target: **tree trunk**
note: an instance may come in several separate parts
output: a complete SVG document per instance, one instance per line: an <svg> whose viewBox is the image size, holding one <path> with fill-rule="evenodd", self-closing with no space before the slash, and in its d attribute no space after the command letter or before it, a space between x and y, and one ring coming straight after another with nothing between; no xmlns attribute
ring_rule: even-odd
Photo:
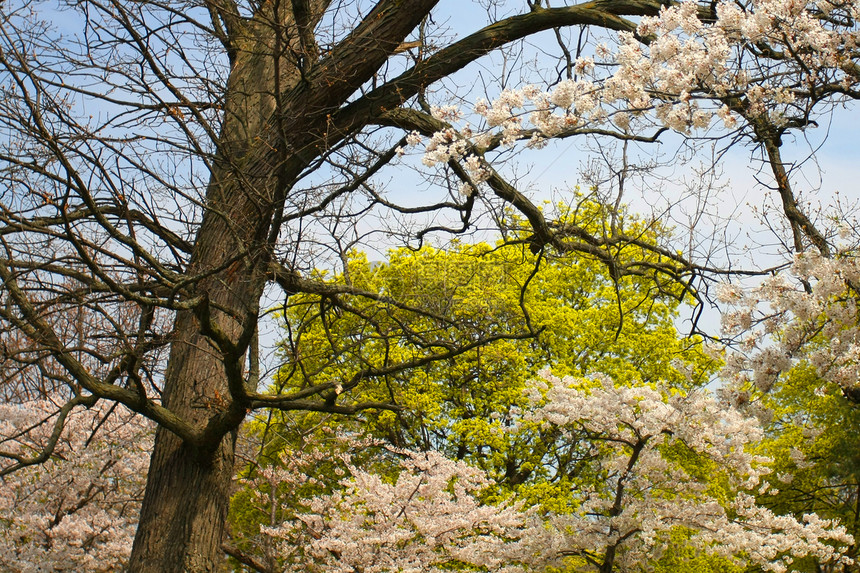
<svg viewBox="0 0 860 573"><path fill-rule="evenodd" d="M220 549L227 515L233 474L236 431L245 411L230 388L244 369L244 348L237 356L227 355L212 338L202 334L201 318L188 310L177 315L161 403L202 431L231 410L242 410L230 426L207 434L201 443L189 444L159 426L157 432L140 519L129 567L129 571L158 573L207 572L223 569L224 557ZM271 52L273 29L248 21L244 33L256 41L236 40L244 48L238 51L229 79L221 138L205 200L206 210L195 242L188 276L202 275L192 294L206 297L211 320L234 345L244 333L243 319L249 315L256 317L264 285L269 251L265 244L273 213L273 194L277 179L278 152L261 144L259 134L270 132L275 106L273 94L275 60Z"/></svg>
<svg viewBox="0 0 860 573"><path fill-rule="evenodd" d="M219 145L205 199L206 210L193 249L188 276L200 275L191 295L205 298L206 313L183 312L178 314L164 382L163 405L198 428L203 438L192 444L159 427L129 568L132 572L189 573L217 571L225 561L220 547L229 504L236 432L248 409L237 387L242 387L250 318L256 319L270 261L278 233L278 216L286 193L304 167L323 150L349 134L328 132L329 113L342 105L363 84L367 82L438 0L382 0L345 40L314 67L300 70L302 63L281 55L314 51L302 44L291 10L295 4L304 8L302 29L312 30L329 0L294 3L276 0L263 3L255 19L242 21L241 29L232 31L233 61L224 101L224 116ZM210 319L218 334L205 327ZM216 344L220 334L229 342Z"/></svg>
<svg viewBox="0 0 860 573"><path fill-rule="evenodd" d="M130 564L130 571L168 573L216 571L223 558L220 548L228 509L234 465L234 448L238 424L244 416L244 408L231 392L231 386L243 373L244 351L238 356L231 356L201 332L200 319L189 311L177 316L162 398L163 405L201 429L240 407L241 412L230 426L218 431L205 433L199 443L188 444L164 428L158 428L141 515ZM192 269L196 271L221 269L200 282L195 291L208 297L209 306L225 309L212 312L212 320L234 344L244 332L241 317L251 314L256 316L263 287L263 257L252 253L235 259L242 238L246 246L253 244L254 226L245 227L246 237L236 237L234 233L242 226L231 226L223 215L230 214L231 221L249 221L239 213L259 205L247 194L237 194L245 200L235 200L234 209L206 216L197 240Z"/></svg>
<svg viewBox="0 0 860 573"><path fill-rule="evenodd" d="M183 444L181 440L166 430L158 429L156 437L155 448L150 466L143 511L129 567L129 571L158 573L217 571L224 561L220 548L229 505L231 481L233 473L233 456L234 436L226 436L213 454L202 453Z"/></svg>

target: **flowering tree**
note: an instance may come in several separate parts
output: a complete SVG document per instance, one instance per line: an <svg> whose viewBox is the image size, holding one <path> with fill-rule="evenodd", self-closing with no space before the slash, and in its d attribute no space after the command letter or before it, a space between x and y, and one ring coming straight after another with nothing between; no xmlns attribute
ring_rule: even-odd
<svg viewBox="0 0 860 573"><path fill-rule="evenodd" d="M433 131L423 160L427 165L463 158L473 181L484 182L497 194L503 193L503 181L481 157L486 150L527 138L530 146L543 147L546 139L587 131L640 135L650 129L657 134L666 128L685 134L708 128L716 116L728 131L751 136L763 152L782 203L783 212L790 225L794 249L800 253L810 243L825 256L831 252L825 236L797 204L788 168L781 155L783 139L791 130L817 126L816 119L838 102L856 98L860 70L848 55L857 41L857 7L852 3L828 2L756 1L740 4L721 2L705 6L690 0L661 7L658 15L644 15L636 29L619 31L616 49L599 43L593 54L568 61L568 77L548 91L534 85L504 90L496 101L479 100L473 111L484 120L485 130L475 130L469 125L458 131L443 122L461 120L459 109L444 105L433 110L435 122L416 122L410 143L417 143L421 127L426 135ZM475 186L470 184L460 189L467 194Z"/></svg>
<svg viewBox="0 0 860 573"><path fill-rule="evenodd" d="M729 309L723 316L724 333L738 342L727 353L727 364L723 374L729 383L723 391L731 401L761 417L771 429L770 436L762 447L781 460L771 481L781 492L761 498L763 502L780 510L798 512L816 510L826 515L839 516L849 527L856 528L857 487L856 438L851 429L856 425L858 394L858 267L853 248L838 249L831 258L811 251L798 254L791 268L753 288L745 289L725 283L719 295ZM847 228L843 239L850 239L853 235Z"/></svg>
<svg viewBox="0 0 860 573"><path fill-rule="evenodd" d="M0 569L12 572L37 571L115 571L122 568L128 559L135 530L137 526L153 432L150 423L124 409L100 405L89 410L69 412L62 433L54 434L55 405L48 402L27 402L22 404L3 404L0 408L0 450L6 459L26 459L53 441L52 454L40 467L35 465L10 473L8 463L0 468Z"/></svg>
<svg viewBox="0 0 860 573"><path fill-rule="evenodd" d="M759 286L747 291L732 285L723 285L720 296L725 303L734 307L723 317L723 327L726 335L739 335L742 339L742 350L731 355L725 375L732 377L740 392L751 382L761 391L770 391L780 374L787 371L800 360L808 363L818 375L820 382L835 385L850 399L855 400L859 396L857 386L860 375L860 317L858 313L858 286L860 282L860 268L853 253L847 252L833 258L807 252L796 256L791 272L795 280L781 274L766 280Z"/></svg>
<svg viewBox="0 0 860 573"><path fill-rule="evenodd" d="M388 405L352 399L353 388L433 361L451 360L487 342L535 333L477 328L469 321L350 286L325 284L316 270L341 264L350 250L384 241L407 247L436 236L462 235L510 208L522 215L523 242L533 251L580 252L605 264L612 278L648 274L695 292L694 278L711 268L665 245L654 245L610 222L596 231L554 218L500 169L509 146L523 139L538 147L548 138L595 136L630 143L653 143L668 128L685 135L706 127L715 112L731 135L747 136L768 160L799 252L810 242L824 255L829 245L797 205L780 149L788 131L812 126L818 114L857 94L855 3L764 1L667 5L655 0L604 0L552 7L539 0L488 4L488 23L449 37L433 24L439 0L262 0L169 0L5 2L0 24L0 177L4 191L0 197L0 330L20 347L3 355L8 362L49 372L58 422L72 409L109 400L155 422L156 434L138 531L129 567L133 571L209 571L219 559L234 469L236 433L249 412L269 408L349 414ZM426 331L403 330L402 337L428 354L355 369L342 380L318 382L297 356L294 367L304 375L301 390L273 393L260 390L260 323L265 315L264 293L321 295L320 313L368 318L363 334L374 336L374 316L354 312L357 300L424 316ZM509 90L510 58L497 66L491 57L522 39L557 30L558 48L538 47L535 67L521 66L522 88ZM386 172L420 169L436 187L412 201L385 190ZM479 96L456 87L483 65L488 100L462 119L450 105ZM580 26L606 36L607 47L583 45L565 31ZM90 333L62 327L82 309L100 317ZM423 138L428 141L424 168L401 154ZM653 255L637 261L619 256L631 244ZM26 460L49 459L56 441Z"/></svg>
<svg viewBox="0 0 860 573"><path fill-rule="evenodd" d="M825 518L839 520L855 538L860 537L860 524L857 519L858 483L860 472L855 429L860 421L860 415L855 404L847 400L837 386L823 382L809 364L799 364L784 374L768 393L753 392L751 399L760 403L759 409L767 408L764 426L766 437L756 450L774 459L772 466L773 472L766 477L772 486L765 494L758 496L759 503L778 513L799 516L812 511ZM856 545L850 548L847 554L856 559Z"/></svg>
<svg viewBox="0 0 860 573"><path fill-rule="evenodd" d="M789 516L779 516L756 504L754 488L761 485L761 477L769 472L768 459L750 453L750 447L763 437L757 420L725 407L701 390L686 393L657 385L632 388L619 386L606 377L595 380L558 379L544 372L544 382L536 387L533 400L542 406L528 416L569 432L579 432L592 444L594 472L601 477L577 492L578 504L569 515L553 516L550 528L541 530L547 539L543 542L558 555L577 555L602 573L623 570L635 570L660 553L672 528L691 530L690 541L702 550L759 566L767 571L785 572L795 557L815 556L821 564L837 561L854 539L842 527L809 513L799 520Z"/></svg>
<svg viewBox="0 0 860 573"><path fill-rule="evenodd" d="M480 493L491 484L482 472L464 463L450 460L436 452L391 452L402 457L399 471L393 480L348 464L349 476L342 481L343 490L309 500L306 510L296 521L262 529L264 534L277 540L278 555L289 564L284 571L361 571L381 573L391 571L445 571L454 566L497 571L514 570L513 564L520 556L521 550L515 542L521 535L529 516L514 505L481 503ZM300 538L306 543L295 543Z"/></svg>
<svg viewBox="0 0 860 573"><path fill-rule="evenodd" d="M712 400L703 390L686 392L664 388L616 386L610 379L558 379L545 372L530 392L535 408L526 419L553 427L590 447L589 466L573 484L568 508L537 512L489 494L495 485L478 469L435 452L407 452L325 431L323 442L280 450L281 464L262 467L244 479L251 495L236 498L240 512L253 505L268 518L255 540L236 530L226 552L258 571L442 571L454 566L503 572L538 571L549 565L589 566L596 571L633 571L653 565L675 530L685 531L686 542L708 553L773 571L784 571L794 558L810 557L821 563L851 563L841 555L853 541L843 528L809 513L801 519L776 515L758 504L748 490L766 491L760 480L769 472L768 461L747 451L762 435L758 422ZM0 541L4 568L19 572L38 567L62 570L115 571L128 557L139 511L151 428L138 416L97 408L71 414L66 427L75 432L59 438L51 461L7 475L0 507ZM36 415L51 415L50 405L4 406L3 447L8 457L45 446L29 440L50 440L50 425L43 424L41 438L20 428ZM249 549L256 544L265 547L262 556Z"/></svg>
<svg viewBox="0 0 860 573"><path fill-rule="evenodd" d="M524 417L576 436L591 447L588 476L579 476L566 511L538 512L507 503L494 503L486 495L490 483L481 471L433 452L417 453L383 450L401 457L400 468L389 474L354 466L346 455L341 489L310 497L294 519L261 528L261 532L274 540L280 565L266 570L306 571L312 562L319 571L442 571L455 567L499 572L540 571L551 565L603 572L649 570L672 541L672 532L683 531L687 542L701 551L747 566L754 565L768 571L785 572L796 558L812 558L820 565L853 563L843 554L854 541L843 527L810 513L800 519L775 514L756 503L755 490L765 491L769 460L748 451L763 435L757 420L720 404L700 389L688 393L658 386L619 387L606 377L590 380L554 377L545 371L531 390L535 410ZM280 492L281 499L293 499L296 482L308 479L282 468L261 472L253 479L261 484L295 484ZM259 487L262 498L274 490Z"/></svg>

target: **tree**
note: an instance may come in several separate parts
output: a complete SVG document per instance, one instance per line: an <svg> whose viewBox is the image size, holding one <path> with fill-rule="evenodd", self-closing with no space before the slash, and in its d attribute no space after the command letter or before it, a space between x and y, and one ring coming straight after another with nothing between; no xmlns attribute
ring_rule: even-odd
<svg viewBox="0 0 860 573"><path fill-rule="evenodd" d="M510 428L530 406L526 390L529 380L547 365L564 372L611 374L628 386L663 379L680 388L704 385L717 364L702 353L698 342L678 336L672 321L679 303L674 293L643 277L610 278L602 264L580 256L536 256L523 244L459 244L445 250L429 247L389 252L385 262L370 264L362 253L351 253L345 271L326 277L332 287L348 284L471 322L473 329L483 324L504 324L509 330L524 330L527 319L538 333L534 338L498 340L465 352L452 361L432 362L353 389L355 399L396 404L401 411L364 411L349 423L327 414L268 413L248 425L249 438L256 443L256 454L242 473L244 487L231 504L231 536L243 553L267 564L267 570L278 570L270 538L259 534L260 526L283 527L306 509L309 498L336 490L346 467L337 462L349 449L333 435L369 436L409 452L435 452L482 469L488 479L483 497L507 498L512 492L527 505L540 504L544 511L565 511L578 489L594 475L579 471L590 454L587 439L520 421L516 432ZM361 366L382 366L387 359L422 356L428 352L399 335L427 331L426 318L404 309L378 307L375 301L351 300L352 313L322 314L326 300L317 294L291 296L283 311L282 367L272 383L277 391L303 388L307 379L339 381ZM610 213L602 206L584 198L575 211L559 206L584 227L599 228ZM351 452L349 466L391 477L399 468ZM645 237L653 234L641 220L618 214L628 232ZM646 256L637 250L626 257ZM302 549L286 552L295 557ZM365 333L370 323L374 334Z"/></svg>
<svg viewBox="0 0 860 573"><path fill-rule="evenodd" d="M652 571L656 561L676 544L725 559L724 563L784 573L796 558L811 558L825 566L851 565L844 554L854 540L841 526L810 513L800 519L778 515L757 504L752 494L769 471L767 458L750 454L749 448L763 436L759 422L731 407L726 408L700 388L687 393L656 384L634 388L616 384L604 375L591 379L556 378L545 372L530 387L533 409L521 418L548 425L577 436L591 454L585 462L599 479L583 479L572 488L570 506L562 511L512 504L510 500L494 503L486 491L493 486L482 471L434 452L383 451L402 456L401 467L392 477L384 468L370 469L347 462L343 487L306 499L294 518L263 528L262 533L274 539L284 561L263 571L302 571L312 563L322 571L442 571L451 569L508 572L556 570L610 572ZM309 476L273 470L255 481L290 485ZM285 499L294 502L295 487L287 487Z"/></svg>
<svg viewBox="0 0 860 573"><path fill-rule="evenodd" d="M829 387L835 387L851 401L857 401L858 359L858 328L858 285L860 281L860 270L854 251L839 251L835 258L813 253L802 253L797 255L788 275L783 273L766 280L759 286L748 291L729 284L722 285L721 298L734 308L724 316L724 329L728 335L741 335L744 340L743 348L731 355L724 375L733 378L736 391L743 392L752 384L760 391L766 392L773 388L780 375L798 364L807 364L817 376L812 379L822 384L821 391L826 392ZM773 345L765 345L769 334L774 335Z"/></svg>
<svg viewBox="0 0 860 573"><path fill-rule="evenodd" d="M535 402L546 401L532 416L546 423L582 433L595 444L592 463L604 478L578 491L580 505L574 515L561 515L550 519L554 530L566 540L552 544L565 548L562 554L581 556L600 573L633 570L669 544L672 529L692 532L689 541L701 550L737 560L738 564L754 564L766 571L784 572L795 558L811 556L823 563L852 563L841 556L855 541L843 528L810 512L800 519L774 514L758 504L749 491L760 485L761 478L770 472L769 459L749 453L749 447L763 437L758 421L712 399L704 389L687 393L657 384L635 388L618 387L607 377L593 381L555 378L544 372L546 398L536 391ZM835 542L837 549L826 542Z"/></svg>
<svg viewBox="0 0 860 573"><path fill-rule="evenodd" d="M480 470L432 451L428 452L391 452L402 457L400 471L392 478L350 465L341 490L310 499L304 512L296 520L276 524L263 530L264 534L274 540L286 567L271 567L272 571L411 571L480 570L516 570L515 563L523 558L525 551L517 542L530 518L517 504L505 503L497 505L484 503L481 493L491 483Z"/></svg>
<svg viewBox="0 0 860 573"><path fill-rule="evenodd" d="M346 286L330 290L310 273L373 235L360 219L372 215L390 223L391 239L421 241L431 233L462 233L505 205L520 212L531 228L528 244L533 251L583 252L607 265L612 277L648 273L692 288L690 278L706 267L688 262L676 249L647 245L612 225L596 234L552 220L493 167L493 159L518 140L593 134L629 142L651 142L668 126L684 133L707 125L709 100L728 126L735 124L767 153L799 251L809 241L824 254L829 246L797 205L779 150L788 130L809 126L822 108L856 94L854 5L754 2L741 6L685 3L662 11L659 1L608 0L551 8L537 1L466 36L439 44L432 35L435 0L358 2L302 0L237 3L230 0L36 3L3 4L0 46L3 185L0 328L22 345L4 358L48 372L59 411L104 401L119 403L158 425L130 570L134 571L208 571L216 569L233 475L236 431L249 412L263 408L351 413L383 404L350 402L348 392L363 381L417 366L409 360L359 370L343 381L314 384L284 395L259 392L259 323L267 285L277 285L282 295L321 293L330 304L325 312L351 312L343 299L351 294L407 309L406 304ZM524 96L535 106L534 129L518 124L522 96L496 88L502 99L476 108L487 129L455 128L442 82L484 56L527 36L573 26L619 31L617 65L592 67L588 54L576 59L562 33L558 56L534 76L537 83L555 83L557 62L567 78L551 93L529 87ZM428 138L426 165L443 162L442 193L419 206L396 203L373 179L422 136ZM410 340L432 350L427 360L447 360L490 340L534 333L480 332L464 347L436 328ZM93 330L81 334L61 326L83 309L95 317ZM619 263L617 252L630 244L651 250L654 259ZM50 457L49 448L30 457L10 457L4 473ZM424 309L412 309L441 324L453 321ZM573 79L573 74L600 71L592 83ZM53 417L58 432L66 417Z"/></svg>
<svg viewBox="0 0 860 573"><path fill-rule="evenodd" d="M260 557L239 549L248 540L237 534L225 550L258 571L353 570L446 570L452 566L497 571L543 570L549 564L605 571L650 570L663 548L691 547L739 564L757 563L768 570L781 571L796 558L813 558L824 564L848 563L841 557L852 540L843 529L811 513L798 520L770 513L737 487L754 487L768 470L766 458L750 455L745 447L761 436L757 421L723 407L699 389L687 394L662 388L616 386L609 380L557 379L545 373L530 389L535 408L527 417L574 433L591 454L587 462L603 479L578 478L565 511L529 508L491 493L498 487L480 470L436 452L407 452L381 443L328 432L315 446L281 451L285 464L263 467L248 479L251 495L239 498L241 512L255 504L273 519L261 532L270 552ZM121 567L130 550L145 476L151 429L129 413L111 417L104 407L71 414L69 425L76 439L60 443L46 466L25 468L7 478L0 503L0 544L4 568L15 571L37 568L109 571ZM4 425L17 427L16 435L33 415L18 405L4 408ZM674 565L689 568L690 562L675 554ZM28 405L50 413L48 404ZM19 450L42 446L21 442Z"/></svg>
<svg viewBox="0 0 860 573"><path fill-rule="evenodd" d="M860 528L858 521L858 459L853 428L857 428L857 408L834 387L825 385L808 365L800 364L785 375L769 393L758 396L772 415L772 420L765 426L766 438L760 446L761 451L774 459L773 472L767 477L771 486L764 496L759 496L759 502L781 514L800 515L811 512L828 519L836 519L857 539ZM798 567L797 571L813 571L815 564L807 563L806 568ZM847 554L856 558L856 543Z"/></svg>
<svg viewBox="0 0 860 573"><path fill-rule="evenodd" d="M553 466L540 460L562 446L553 436L523 431L518 436L504 430L528 403L524 392L528 381L542 368L581 375L599 372L631 385L657 380L670 380L678 387L703 385L715 370L716 361L702 353L696 339L680 338L672 322L680 303L677 296L681 289L666 292L665 286L643 277L622 277L614 282L602 264L584 257L533 255L524 244L458 244L447 250L428 247L390 252L386 261L372 264L361 254L350 255L346 272L331 277L332 284L344 284L348 278L352 286L470 321L476 327L481 324L503 325L511 331L535 329L535 338L497 340L462 353L454 362L435 362L389 376L352 392L366 401L387 402L401 406L401 411L370 411L360 414L363 430L400 448L440 451L451 457L478 465L496 481L515 488ZM310 372L318 380L340 380L360 365L381 365L392 356L414 356L422 351L397 336L406 324L411 332L425 331L424 318L395 308L379 313L374 301L354 301L356 313L330 317L317 311L326 303L319 295L293 296L285 308L282 368L274 381L278 389L301 388ZM608 220L608 209L584 200L577 205L576 223L586 228L598 228ZM622 224L629 233L647 237L646 224L631 217ZM374 336L366 336L367 321L359 317L374 316ZM636 250L621 257L646 260L647 254ZM563 479L569 468L556 467L553 481Z"/></svg>
<svg viewBox="0 0 860 573"><path fill-rule="evenodd" d="M573 256L541 262L539 273L520 245L462 245L448 252L431 248L390 254L387 262L370 266L364 256L352 255L347 273L353 285L437 308L449 305L477 321L506 322L520 303L540 333L535 339L496 342L461 356L455 363L431 365L390 377L377 388L370 384L359 391L377 400L386 395L406 409L397 415L364 413L349 426L334 421L342 432L367 433L428 454L446 478L431 472L426 486L410 461L406 470L343 449L343 441L331 439L332 421L308 415L275 417L257 427L266 444L248 475L248 490L237 499L234 533L245 540L246 557L256 552L254 545L281 548L262 557L266 571L306 567L308 560L322 566L391 569L414 566L424 571L452 560L477 564L529 562L538 569L560 556L589 570L688 569L692 566L737 571L749 561L780 569L799 559L839 568L823 545L813 550L806 544L815 528L803 529L817 508L828 518L841 517L825 507L780 508L774 514L756 504L759 482L770 470L770 464L749 454L764 437L758 422L712 400L702 389L714 361L684 345L668 320L677 301L660 299L646 281L626 277L614 285L599 266ZM298 375L290 357L303 354L315 376L339 380L352 362L367 364L408 349L381 334L341 353L335 349L363 324L347 314L324 323L313 311L320 303L319 296L294 297L286 311L285 367L275 384L289 384ZM448 494L432 489L430 482L453 480L459 472L439 460L439 453L479 466L492 479L483 483L482 511L465 502L458 512L436 506ZM507 523L504 548L486 549L465 560L462 545L431 532L441 529L468 543L498 543L498 538L480 541L484 525L446 529L454 523L471 523L469 515ZM544 377L552 384L547 396L529 389L529 373L541 361L565 371L614 373L621 384ZM489 501L507 498L512 490L521 503L540 505L537 536L525 532L526 514L516 519L504 509L497 514ZM781 427L776 437L795 446L800 443L796 432ZM387 321L414 325L407 313L387 312ZM248 520L248 499L259 499L260 515ZM625 310L594 303L617 295ZM776 492L776 479L761 489L769 501ZM373 540L374 548L356 549L359 538ZM523 300L519 290L527 278L532 282ZM599 336L606 331L617 331L615 339ZM333 284L343 283L345 276L332 276ZM360 310L367 315L374 308L367 303ZM428 548L427 535L439 541Z"/></svg>
<svg viewBox="0 0 860 573"><path fill-rule="evenodd" d="M0 495L0 567L7 571L115 571L122 568L127 561L138 520L152 438L152 427L142 418L120 407L112 413L108 404L101 404L89 410L68 412L64 436L51 436L52 425L44 423L35 428L28 428L34 419L54 416L56 405L43 400L19 404L3 404L1 435L14 437L0 442L4 455L28 457L29 452L42 450L53 438L52 455L42 466L32 466L5 477Z"/></svg>
<svg viewBox="0 0 860 573"><path fill-rule="evenodd" d="M723 285L721 297L734 308L723 317L726 334L741 337L742 345L730 353L725 375L732 383L723 390L732 400L766 419L771 434L761 449L778 460L771 482L774 489L761 501L781 512L799 513L813 511L827 517L840 519L852 533L857 531L858 484L855 428L857 415L857 352L858 330L857 301L858 268L853 246L848 245L835 251L833 258L811 253L797 255L790 271L768 279L756 288L745 290L735 285Z"/></svg>

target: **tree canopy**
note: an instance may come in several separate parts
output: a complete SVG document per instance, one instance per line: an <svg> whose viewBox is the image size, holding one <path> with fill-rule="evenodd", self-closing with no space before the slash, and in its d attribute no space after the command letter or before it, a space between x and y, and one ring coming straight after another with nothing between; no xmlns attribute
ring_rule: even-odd
<svg viewBox="0 0 860 573"><path fill-rule="evenodd" d="M366 412L405 445L466 439L472 462L482 457L477 439L494 421L463 422L470 407L455 388L483 393L476 405L504 396L489 391L506 375L522 386L542 359L562 375L605 371L623 387L662 379L689 391L684 368L697 363L698 350L680 348L683 369L636 359L660 338L676 307L665 296L706 308L715 282L784 271L783 263L795 254L800 290L767 281L764 296L786 322L768 321L783 337L774 347L747 345L751 362L730 353L731 396L740 404L751 380L767 380L805 354L821 378L849 399L856 395L856 284L852 250L839 243L837 226L855 243L857 233L844 210L819 218L799 194L804 184L794 144L858 97L856 2L594 0L589 2L389 0L93 0L13 1L0 6L0 322L3 398L29 420L6 428L0 440L0 476L14 475L59 457L79 414L98 412L91 439L126 415L155 433L129 568L133 571L214 571L222 563L240 428L253 413L298 411L350 416ZM747 145L778 208L764 213L782 257L753 256L753 268L738 268L731 243L706 226L727 149ZM585 195L562 189L561 206L544 205L538 168L564 138L591 147L579 176ZM416 286L379 290L419 257L454 260L469 253L477 264L426 270ZM268 360L276 345L265 334L274 301L284 301L287 342L277 346L282 365ZM539 284L578 315L572 326L566 309L531 315L525 299L542 297ZM451 401L417 395L423 373L439 379L444 369ZM633 222L622 209L634 189L654 211ZM678 186L675 175L694 157L707 160L697 179ZM496 379L471 378L470 370L491 357ZM500 277L488 277L478 263L492 258L508 265ZM360 255L392 249L390 262L376 269ZM435 422L415 421L430 405L448 408ZM444 290L463 283L468 272L482 279L469 292ZM412 409L412 424L390 424L406 407ZM379 392L392 378L404 382L398 392ZM571 256L583 273L553 264ZM442 256L439 249L453 239L459 246ZM480 246L498 232L502 245ZM698 366L689 373L694 380L710 370ZM832 344L815 346L819 333Z"/></svg>

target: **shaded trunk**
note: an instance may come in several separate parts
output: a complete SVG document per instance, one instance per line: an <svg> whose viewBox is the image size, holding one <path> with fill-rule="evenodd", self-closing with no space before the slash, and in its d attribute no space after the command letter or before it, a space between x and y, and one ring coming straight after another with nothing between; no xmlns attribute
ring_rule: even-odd
<svg viewBox="0 0 860 573"><path fill-rule="evenodd" d="M164 573L216 571L223 558L220 548L229 502L234 465L234 447L238 425L244 416L244 407L230 386L243 383L244 350L238 355L229 355L211 339L201 333L200 317L187 311L177 316L162 398L165 406L200 429L212 428L214 421L233 420L230 424L203 434L198 443L188 444L164 428L158 428L140 520L129 570ZM230 211L206 215L197 240L192 270L213 273L197 286L196 293L208 297L209 307L222 309L211 311L211 321L235 344L244 334L243 316L256 315L264 283L263 277L266 259L254 246L255 226L249 225L248 211L261 207L245 193L236 193L243 198L237 199ZM249 253L237 258L244 247ZM236 235L244 229L245 236Z"/></svg>
<svg viewBox="0 0 860 573"><path fill-rule="evenodd" d="M322 151L349 134L344 132L329 133L330 112L339 107L374 73L438 0L382 0L342 43L311 69L304 65L315 52L308 36L329 0L289 2L274 0L263 4L255 19L242 21L241 30L233 30L233 63L228 81L219 146L205 200L206 210L194 246L188 276L200 277L193 283L191 295L205 298L205 312L178 313L164 384L163 405L198 428L201 438L192 444L159 427L129 569L135 572L209 572L223 567L222 538L229 504L236 432L249 407L242 394L245 354L256 319L277 234L284 197L303 168ZM292 6L302 6L299 25L294 24ZM305 53L303 60L281 55ZM210 320L218 335L206 328ZM219 346L217 336L228 341Z"/></svg>
<svg viewBox="0 0 860 573"><path fill-rule="evenodd" d="M217 571L224 561L220 548L229 505L231 480L233 473L233 456L234 436L225 437L214 453L202 453L185 445L167 430L158 429L154 452L150 466L144 505L129 570L152 573Z"/></svg>
<svg viewBox="0 0 860 573"><path fill-rule="evenodd" d="M225 566L221 547L232 485L236 432L246 410L231 386L242 382L246 350L239 345L237 353L227 353L212 337L203 335L202 321L209 320L235 345L246 334L248 317L257 317L270 251L266 243L272 221L279 163L283 161L275 149L260 145L259 134L271 131L275 109L273 76L276 61L271 52L275 30L258 25L253 31L257 39L243 43L231 70L220 142L205 200L207 208L196 239L188 276L200 276L191 294L206 297L207 317L187 311L178 314L164 383L163 404L200 430L210 429L199 443L189 444L163 428L158 427L137 534L128 570L136 572L169 573L217 571ZM215 419L221 427L213 429Z"/></svg>

